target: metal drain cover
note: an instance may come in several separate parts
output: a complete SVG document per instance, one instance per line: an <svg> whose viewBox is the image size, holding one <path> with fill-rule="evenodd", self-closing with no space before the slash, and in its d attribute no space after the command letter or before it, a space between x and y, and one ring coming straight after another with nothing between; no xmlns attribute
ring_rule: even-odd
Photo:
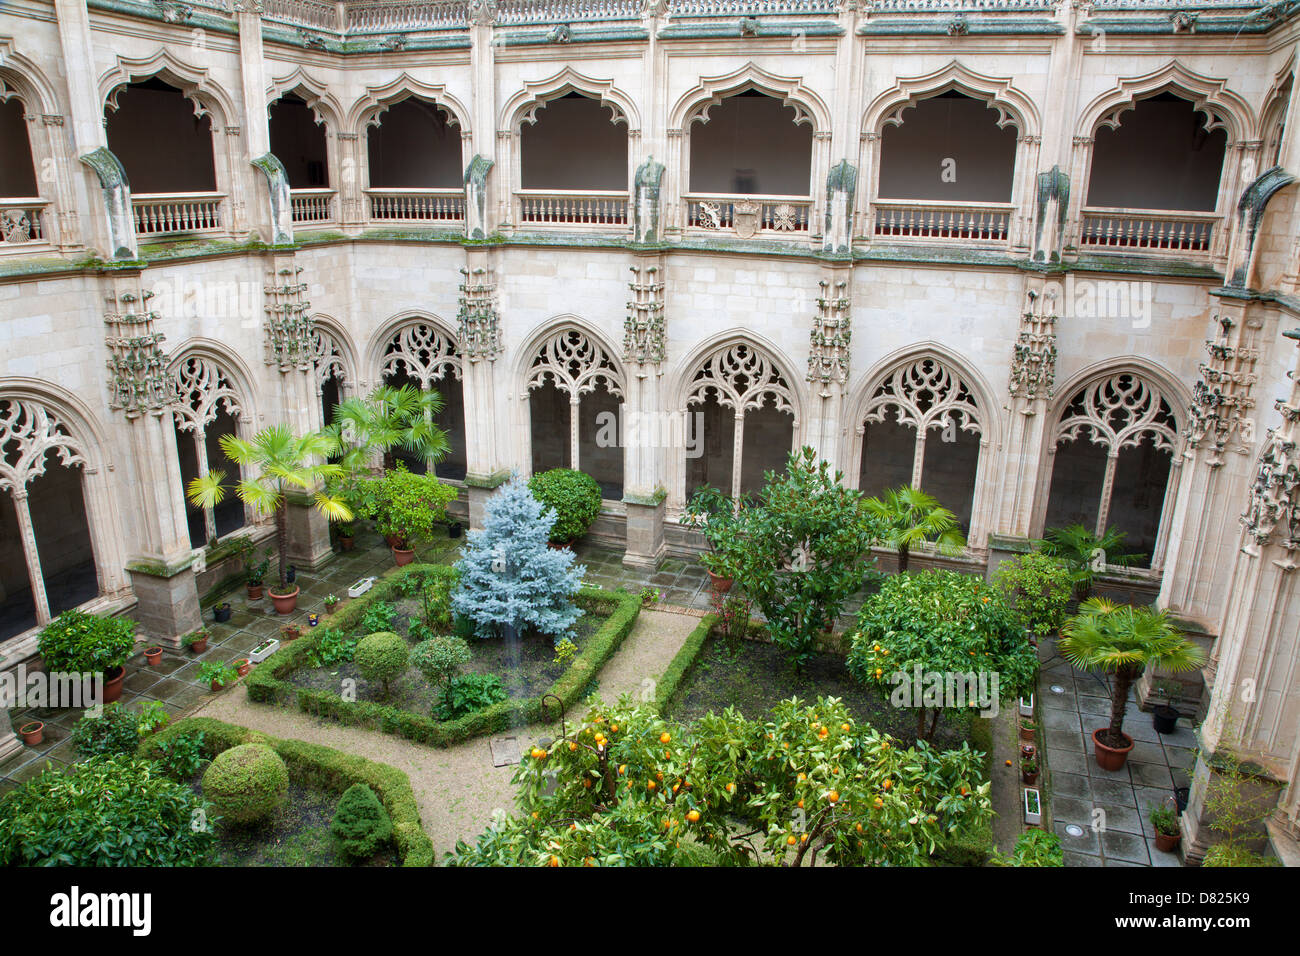
<svg viewBox="0 0 1300 956"><path fill-rule="evenodd" d="M1054 694L1062 694L1066 691L1063 686L1058 684L1052 684L1049 689Z"/></svg>
<svg viewBox="0 0 1300 956"><path fill-rule="evenodd" d="M511 736L498 738L490 740L490 748L494 767L499 767L517 764L521 762L521 750L518 738Z"/></svg>
<svg viewBox="0 0 1300 956"><path fill-rule="evenodd" d="M1083 827L1073 824L1068 824L1065 828L1067 834L1073 837L1081 837L1084 833Z"/></svg>

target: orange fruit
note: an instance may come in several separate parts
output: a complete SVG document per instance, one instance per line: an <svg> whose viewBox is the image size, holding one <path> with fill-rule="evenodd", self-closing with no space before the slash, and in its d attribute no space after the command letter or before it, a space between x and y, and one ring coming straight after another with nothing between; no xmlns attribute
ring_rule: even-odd
<svg viewBox="0 0 1300 956"><path fill-rule="evenodd" d="M699 811L695 810L690 810L687 814L687 820L693 823L696 822L700 819L700 815Z"/></svg>
<svg viewBox="0 0 1300 956"><path fill-rule="evenodd" d="M834 803L838 802L840 796L838 792L839 791L831 790L827 796L828 802Z"/></svg>
<svg viewBox="0 0 1300 956"><path fill-rule="evenodd" d="M846 723L841 724L841 729L847 733L850 729L850 724Z"/></svg>
<svg viewBox="0 0 1300 956"><path fill-rule="evenodd" d="M798 841L794 835L790 835L787 839L787 845L795 845Z"/></svg>
<svg viewBox="0 0 1300 956"><path fill-rule="evenodd" d="M735 787L734 783L729 783L725 785L726 792L730 793L734 792Z"/></svg>
<svg viewBox="0 0 1300 956"><path fill-rule="evenodd" d="M560 862L557 856L551 856L550 860L548 865L552 867L556 867L560 866Z"/></svg>
<svg viewBox="0 0 1300 956"><path fill-rule="evenodd" d="M671 740L671 736L668 732L663 732L659 738L661 743L667 745Z"/></svg>
<svg viewBox="0 0 1300 956"><path fill-rule="evenodd" d="M649 781L647 784L647 789L653 791L656 787L655 781Z"/></svg>

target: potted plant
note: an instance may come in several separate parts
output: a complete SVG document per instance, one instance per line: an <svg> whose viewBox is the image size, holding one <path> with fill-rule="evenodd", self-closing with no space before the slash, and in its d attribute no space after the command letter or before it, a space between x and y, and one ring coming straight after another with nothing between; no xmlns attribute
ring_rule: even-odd
<svg viewBox="0 0 1300 956"><path fill-rule="evenodd" d="M214 621L217 623L224 623L230 621L232 614L232 605L228 602L221 602L214 606L213 612L214 614Z"/></svg>
<svg viewBox="0 0 1300 956"><path fill-rule="evenodd" d="M555 546L569 546L584 536L600 512L602 496L599 484L590 475L568 468L555 468L532 476L527 483L530 493L546 508L552 509L555 515L548 541Z"/></svg>
<svg viewBox="0 0 1300 956"><path fill-rule="evenodd" d="M1033 826L1039 826L1042 821L1042 815L1041 794L1037 788L1030 786L1023 789L1023 799L1025 818L1026 823Z"/></svg>
<svg viewBox="0 0 1300 956"><path fill-rule="evenodd" d="M144 653L148 666L159 666L163 649L161 646L154 645L145 648Z"/></svg>
<svg viewBox="0 0 1300 956"><path fill-rule="evenodd" d="M135 649L135 622L127 618L98 617L79 610L70 610L62 613L43 628L39 640L39 651L48 673L102 674L104 682L103 703L113 702L120 698L125 674L125 664Z"/></svg>
<svg viewBox="0 0 1300 956"><path fill-rule="evenodd" d="M739 545L736 529L737 502L714 487L705 485L696 490L683 514L683 524L703 534L710 550L700 555L700 563L707 570L714 592L725 593L731 588L736 564L732 554Z"/></svg>
<svg viewBox="0 0 1300 956"><path fill-rule="evenodd" d="M1020 739L1026 741L1035 741L1038 728L1037 722L1031 719L1023 719L1020 724Z"/></svg>
<svg viewBox="0 0 1300 956"><path fill-rule="evenodd" d="M353 551L355 544L355 530L352 522L345 522L340 524L338 531L338 542L342 551Z"/></svg>
<svg viewBox="0 0 1300 956"><path fill-rule="evenodd" d="M1155 840L1156 848L1164 852L1175 852L1181 839L1181 831L1177 814L1174 809L1163 805L1152 808L1149 817L1155 832Z"/></svg>
<svg viewBox="0 0 1300 956"><path fill-rule="evenodd" d="M657 603L660 598L660 595L657 589L651 586L644 586L640 593L641 602L643 607L648 607Z"/></svg>
<svg viewBox="0 0 1300 956"><path fill-rule="evenodd" d="M866 510L879 522L883 535L880 542L896 551L899 573L908 572L910 552L912 548L932 542L941 554L952 556L960 555L966 546L956 514L940 505L937 499L918 488L904 485L897 489L890 489L880 498L870 498L865 501Z"/></svg>
<svg viewBox="0 0 1300 956"><path fill-rule="evenodd" d="M287 642L295 640L301 636L301 627L297 624L284 624L280 630L282 638Z"/></svg>
<svg viewBox="0 0 1300 956"><path fill-rule="evenodd" d="M229 664L213 662L207 662L200 667L198 675L200 681L208 681L212 691L219 691L228 683L234 680L237 676L235 668Z"/></svg>
<svg viewBox="0 0 1300 956"><path fill-rule="evenodd" d="M324 490L324 483L343 474L342 467L327 460L341 449L338 435L332 430L311 432L297 438L285 424L265 428L248 441L226 433L219 440L222 451L248 475L235 486L236 494L257 513L274 515L278 558L278 582L269 589L277 613L288 614L294 610L300 589L288 581L288 496L291 491L305 492L319 512L329 520L349 520L354 516L342 499ZM224 472L216 470L192 480L187 488L190 501L198 507L213 508L225 498Z"/></svg>
<svg viewBox="0 0 1300 956"><path fill-rule="evenodd" d="M336 594L330 593L322 600L327 612L331 614L341 599Z"/></svg>
<svg viewBox="0 0 1300 956"><path fill-rule="evenodd" d="M399 447L411 456L431 464L441 460L451 450L447 434L433 423L445 406L441 395L435 390L425 390L413 385L394 386L380 385L367 396L351 398L335 406L331 430L344 450L340 463L344 470L344 485L363 477L377 451L384 453L386 469L395 465L391 451ZM360 509L359 515L375 517Z"/></svg>
<svg viewBox="0 0 1300 956"><path fill-rule="evenodd" d="M1036 784L1039 773L1039 768L1036 758L1028 758L1021 761L1021 766L1022 780L1024 784L1031 785Z"/></svg>
<svg viewBox="0 0 1300 956"><path fill-rule="evenodd" d="M1064 561L1039 551L1030 551L1000 565L993 576L994 581L1019 619L1029 641L1036 646L1038 639L1057 632L1064 621L1074 588L1074 578Z"/></svg>
<svg viewBox="0 0 1300 956"><path fill-rule="evenodd" d="M1032 692L1025 696L1018 697L1018 711L1020 716L1032 719L1034 711L1034 695Z"/></svg>
<svg viewBox="0 0 1300 956"><path fill-rule="evenodd" d="M448 537L451 539L458 539L462 536L463 530L462 524L458 521L454 521L448 525Z"/></svg>
<svg viewBox="0 0 1300 956"><path fill-rule="evenodd" d="M191 650L195 654L201 654L206 650L210 635L208 631L203 627L185 636L184 642Z"/></svg>
<svg viewBox="0 0 1300 956"><path fill-rule="evenodd" d="M1166 611L1117 604L1107 599L1094 597L1083 602L1078 613L1067 621L1062 630L1058 651L1074 666L1087 670L1099 670L1112 675L1111 719L1109 725L1092 732L1097 763L1104 770L1117 771L1121 769L1134 745L1132 738L1123 733L1123 724L1130 688L1148 665L1177 673L1196 669L1204 663L1204 653L1174 628Z"/></svg>
<svg viewBox="0 0 1300 956"><path fill-rule="evenodd" d="M241 677L245 676L251 671L252 663L248 658L234 660L231 666L233 666L238 676Z"/></svg>
<svg viewBox="0 0 1300 956"><path fill-rule="evenodd" d="M457 497L457 489L443 483L432 473L418 475L407 471L399 462L399 467L384 474L381 483L381 509L377 522L378 530L390 540L395 562L399 566L410 564L414 559L416 542L432 539L436 526L444 520L446 506Z"/></svg>
<svg viewBox="0 0 1300 956"><path fill-rule="evenodd" d="M1153 726L1157 733L1163 735L1175 733L1177 729L1177 722L1182 713L1173 705L1181 690L1181 686L1177 681L1167 680L1156 681L1156 689L1165 699L1164 703L1152 707Z"/></svg>
<svg viewBox="0 0 1300 956"><path fill-rule="evenodd" d="M246 571L246 589L249 600L260 600L263 595L264 579L269 569L271 551L268 547L262 560L255 564L249 564Z"/></svg>
<svg viewBox="0 0 1300 956"><path fill-rule="evenodd" d="M19 734L22 736L24 744L28 746L36 746L43 742L43 731L44 723L38 720L33 720L24 724L19 727Z"/></svg>

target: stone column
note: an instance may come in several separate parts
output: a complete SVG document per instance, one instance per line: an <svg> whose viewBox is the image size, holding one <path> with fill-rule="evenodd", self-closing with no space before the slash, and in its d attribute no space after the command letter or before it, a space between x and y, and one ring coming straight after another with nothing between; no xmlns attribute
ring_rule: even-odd
<svg viewBox="0 0 1300 956"><path fill-rule="evenodd" d="M806 377L813 403L808 412L804 444L814 447L820 458L827 460L834 468L842 470L848 466L851 440L845 413L847 383L851 373L851 313L853 265L848 259L828 265L820 282L810 334L810 350ZM846 198L849 205L842 208L851 208L851 194Z"/></svg>
<svg viewBox="0 0 1300 956"><path fill-rule="evenodd" d="M498 381L497 358L502 350L498 305L491 249L468 247L467 268L462 270L464 280L460 288L457 345L462 362L462 384L465 407L474 413L466 416L466 431L467 487L470 529L482 527L484 505L493 490L509 478L501 430L498 398L505 390Z"/></svg>
<svg viewBox="0 0 1300 956"><path fill-rule="evenodd" d="M179 646L179 637L197 628L201 621L173 417L176 396L166 371L167 357L161 348L162 334L154 330L158 313L148 307L152 293L144 290L140 272L115 273L108 278L107 335L110 407L122 411L129 434L139 528L138 552L126 565L138 603L135 615L145 636Z"/></svg>
<svg viewBox="0 0 1300 956"><path fill-rule="evenodd" d="M664 536L665 497L665 455L680 444L689 448L689 442L700 437L683 415L680 419L663 407L662 386L663 362L666 357L666 331L664 311L664 266L662 253L646 250L636 253L625 320L624 361L627 389L620 413L622 417L621 439L624 445L624 503L626 511L626 544L623 562L626 567L656 569L667 551ZM643 194L643 177L638 170L635 233L652 238L658 234L658 189Z"/></svg>

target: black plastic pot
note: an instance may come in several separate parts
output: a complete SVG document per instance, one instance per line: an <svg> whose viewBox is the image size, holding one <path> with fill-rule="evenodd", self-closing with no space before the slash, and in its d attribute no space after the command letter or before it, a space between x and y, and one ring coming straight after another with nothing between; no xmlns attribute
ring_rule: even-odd
<svg viewBox="0 0 1300 956"><path fill-rule="evenodd" d="M294 583L296 578L296 567L292 565L289 565L286 571L286 581L289 583Z"/></svg>
<svg viewBox="0 0 1300 956"><path fill-rule="evenodd" d="M1177 787L1173 789L1178 813L1182 814L1185 810L1187 806L1190 794L1190 787Z"/></svg>
<svg viewBox="0 0 1300 956"><path fill-rule="evenodd" d="M219 623L226 622L230 620L232 613L232 607L227 603L217 605L214 609L214 620Z"/></svg>
<svg viewBox="0 0 1300 956"><path fill-rule="evenodd" d="M461 537L463 528L460 522L453 522L449 527L448 532L449 538L456 539Z"/></svg>
<svg viewBox="0 0 1300 956"><path fill-rule="evenodd" d="M1152 711L1154 728L1158 734L1173 734L1177 728L1177 721L1180 715L1179 711L1167 705L1158 705Z"/></svg>

